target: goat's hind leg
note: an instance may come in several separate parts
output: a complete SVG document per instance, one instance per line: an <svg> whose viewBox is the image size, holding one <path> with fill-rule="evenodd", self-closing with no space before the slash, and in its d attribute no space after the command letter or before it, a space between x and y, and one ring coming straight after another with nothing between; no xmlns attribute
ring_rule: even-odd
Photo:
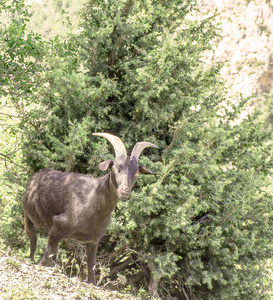
<svg viewBox="0 0 273 300"><path fill-rule="evenodd" d="M61 240L66 234L67 225L66 222L67 219L61 215L57 215L53 217L53 224L51 228L49 233L48 244L44 255L39 264L46 265L51 258L56 264L57 260L58 246Z"/></svg>
<svg viewBox="0 0 273 300"><path fill-rule="evenodd" d="M35 231L35 229L34 225L29 218L25 212L24 218L25 224L25 229L26 233L29 238L30 242L30 258L34 263L34 255L36 250L37 244L37 239Z"/></svg>
<svg viewBox="0 0 273 300"><path fill-rule="evenodd" d="M44 255L39 263L40 264L46 266L48 263L51 258L56 264L57 260L58 245L61 239L61 237L57 237L52 235L49 235L48 243L45 251Z"/></svg>

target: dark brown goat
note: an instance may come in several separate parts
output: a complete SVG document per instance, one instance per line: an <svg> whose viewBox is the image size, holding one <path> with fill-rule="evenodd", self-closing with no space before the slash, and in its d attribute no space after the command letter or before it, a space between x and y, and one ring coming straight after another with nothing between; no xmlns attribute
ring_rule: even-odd
<svg viewBox="0 0 273 300"><path fill-rule="evenodd" d="M109 168L110 172L105 176L98 178L93 178L87 175L55 171L50 169L45 169L33 175L29 182L24 196L23 203L25 219L25 229L30 241L30 257L33 262L36 249L37 238L35 232L35 227L49 235L48 244L40 264L46 265L51 257L56 263L59 242L63 238L72 238L87 243L87 252L88 282L95 284L95 273L96 255L98 243L105 232L110 222L111 213L114 209L119 199L128 199L138 174L154 174L146 168L138 165L137 161L144 148L157 146L147 142L140 142L136 144L130 156L127 156L125 146L119 138L113 135L105 133L96 133L95 135L106 138L114 147L116 157L115 161L107 160L99 164L100 170L104 171Z"/></svg>

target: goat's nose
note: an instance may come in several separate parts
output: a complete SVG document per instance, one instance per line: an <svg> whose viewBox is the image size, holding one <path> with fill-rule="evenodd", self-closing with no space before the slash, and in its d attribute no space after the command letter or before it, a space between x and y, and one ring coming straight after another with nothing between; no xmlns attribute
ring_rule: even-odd
<svg viewBox="0 0 273 300"><path fill-rule="evenodd" d="M118 195L120 199L128 199L130 197L130 193L131 191L129 187L120 187L120 189L118 191Z"/></svg>
<svg viewBox="0 0 273 300"><path fill-rule="evenodd" d="M126 193L129 193L130 191L129 187L122 187L122 191Z"/></svg>

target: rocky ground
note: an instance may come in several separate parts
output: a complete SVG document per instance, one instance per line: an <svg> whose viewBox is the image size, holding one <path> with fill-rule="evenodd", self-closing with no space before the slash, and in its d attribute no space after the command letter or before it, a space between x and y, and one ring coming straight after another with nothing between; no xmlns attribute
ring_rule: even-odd
<svg viewBox="0 0 273 300"><path fill-rule="evenodd" d="M132 295L126 295L100 288L81 282L75 278L74 280L67 277L57 268L43 267L36 264L32 264L26 259L24 259L15 255L9 255L0 249L0 300L7 300L11 299L16 300L25 300L29 299L36 300L46 299L53 300L70 300L74 299L87 300L138 300L141 298L137 298Z"/></svg>

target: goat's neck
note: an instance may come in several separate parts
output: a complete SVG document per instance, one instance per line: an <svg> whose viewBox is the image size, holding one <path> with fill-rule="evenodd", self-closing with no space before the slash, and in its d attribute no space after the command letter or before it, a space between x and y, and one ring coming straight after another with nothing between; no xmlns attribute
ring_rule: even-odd
<svg viewBox="0 0 273 300"><path fill-rule="evenodd" d="M116 189L113 184L111 180L111 176L109 172L108 174L104 176L101 178L100 191L103 195L102 199L101 208L103 210L107 213L111 213L114 209L118 201L118 198L116 193Z"/></svg>

